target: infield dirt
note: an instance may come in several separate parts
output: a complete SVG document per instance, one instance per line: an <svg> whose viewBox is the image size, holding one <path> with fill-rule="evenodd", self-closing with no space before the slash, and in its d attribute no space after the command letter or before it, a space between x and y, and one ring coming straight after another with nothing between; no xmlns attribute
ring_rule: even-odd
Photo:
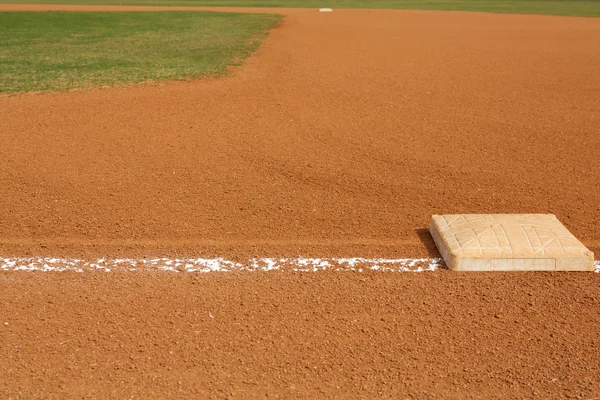
<svg viewBox="0 0 600 400"><path fill-rule="evenodd" d="M426 230L431 214L464 213L553 213L591 250L600 255L600 73L600 19L417 11L339 10L325 14L312 10L276 10L287 15L248 62L223 79L159 83L67 93L22 95L0 98L0 186L0 251L3 256L99 257L104 256L226 256L233 259L260 256L439 257ZM537 397L589 396L600 394L600 274L456 274L440 271L422 274L248 273L201 276L163 273L99 274L0 274L2 312L0 393L19 395L69 394L157 396L197 393L214 396L353 397Z"/></svg>

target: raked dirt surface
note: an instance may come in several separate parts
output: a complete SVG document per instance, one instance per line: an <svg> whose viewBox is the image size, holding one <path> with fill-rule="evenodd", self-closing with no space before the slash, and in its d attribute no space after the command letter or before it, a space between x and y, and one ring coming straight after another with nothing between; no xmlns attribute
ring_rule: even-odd
<svg viewBox="0 0 600 400"><path fill-rule="evenodd" d="M18 397L402 398L592 398L600 396L600 273L532 273L462 274L444 270L426 228L433 213L553 213L600 258L600 19L424 11L336 10L332 13L276 9L286 17L248 62L225 78L156 83L64 93L15 95L0 98L0 253L5 271L0 271L0 397ZM424 259L421 273L386 272L372 268L297 272L292 268L267 272L178 272L145 267L145 260L191 260L223 258L247 266L250 259ZM16 271L6 263L21 260L72 260L92 266L105 259L136 261L135 271L35 272ZM56 9L61 7L0 5L0 9Z"/></svg>

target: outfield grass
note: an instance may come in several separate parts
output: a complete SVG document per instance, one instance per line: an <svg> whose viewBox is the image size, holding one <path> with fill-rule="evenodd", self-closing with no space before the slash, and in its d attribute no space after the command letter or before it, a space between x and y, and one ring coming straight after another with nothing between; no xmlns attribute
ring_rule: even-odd
<svg viewBox="0 0 600 400"><path fill-rule="evenodd" d="M477 11L508 13L541 14L581 16L600 16L600 0L0 0L0 3L41 4L93 4L122 5L203 6L241 6L264 7L301 7L366 8L412 9L437 10Z"/></svg>
<svg viewBox="0 0 600 400"><path fill-rule="evenodd" d="M223 74L229 65L239 65L258 45L270 29L276 25L281 16L275 15L197 12L137 12L125 13L59 12L0 12L0 92L51 91L169 79Z"/></svg>

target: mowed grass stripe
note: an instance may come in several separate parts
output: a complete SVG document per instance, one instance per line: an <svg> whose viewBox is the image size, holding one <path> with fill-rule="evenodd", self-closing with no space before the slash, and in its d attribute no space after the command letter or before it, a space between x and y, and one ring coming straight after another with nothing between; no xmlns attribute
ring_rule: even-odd
<svg viewBox="0 0 600 400"><path fill-rule="evenodd" d="M600 0L329 0L325 1L321 0L0 0L0 3L9 4L60 4L103 5L143 5L166 6L212 6L267 7L316 8L324 7L343 8L405 9L428 10L473 11L504 13L538 14L580 16L600 16Z"/></svg>
<svg viewBox="0 0 600 400"><path fill-rule="evenodd" d="M0 12L0 92L5 93L36 91L61 91L111 85L204 76L217 76L225 73L229 65L238 65L256 49L260 42L279 21L280 15L198 12Z"/></svg>

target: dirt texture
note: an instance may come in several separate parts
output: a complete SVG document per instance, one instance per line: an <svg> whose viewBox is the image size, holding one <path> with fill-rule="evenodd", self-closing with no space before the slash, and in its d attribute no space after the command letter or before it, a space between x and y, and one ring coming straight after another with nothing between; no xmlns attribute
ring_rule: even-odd
<svg viewBox="0 0 600 400"><path fill-rule="evenodd" d="M0 184L4 191L0 199L0 249L5 255L44 254L70 256L114 254L139 255L176 253L344 256L423 256L436 252L426 230L432 213L554 213L590 249L600 254L600 136L598 132L600 103L600 19L441 12L338 10L328 15L311 10L291 10L280 27L274 30L248 64L224 79L145 85L56 94L14 96L0 99Z"/></svg>
<svg viewBox="0 0 600 400"><path fill-rule="evenodd" d="M422 11L340 10L325 14L310 10L275 10L287 16L249 61L225 78L148 84L65 93L16 95L0 98L0 255L72 257L226 256L232 259L252 257L440 257L426 229L432 214L465 213L554 213L597 257L600 253L600 73L600 19ZM1 273L0 283L0 397L164 397L403 398L591 398L600 394L600 274L462 274L441 270L427 273L215 273L203 275L178 273ZM0 9L50 9L57 6L4 6Z"/></svg>
<svg viewBox="0 0 600 400"><path fill-rule="evenodd" d="M265 273L163 274L121 273L108 278L103 273L6 273L0 275L2 316L0 327L0 394L4 397L89 397L138 398L192 397L213 398L486 398L592 398L600 392L598 317L600 313L600 274L518 273L461 273L442 271L422 274L350 273Z"/></svg>

